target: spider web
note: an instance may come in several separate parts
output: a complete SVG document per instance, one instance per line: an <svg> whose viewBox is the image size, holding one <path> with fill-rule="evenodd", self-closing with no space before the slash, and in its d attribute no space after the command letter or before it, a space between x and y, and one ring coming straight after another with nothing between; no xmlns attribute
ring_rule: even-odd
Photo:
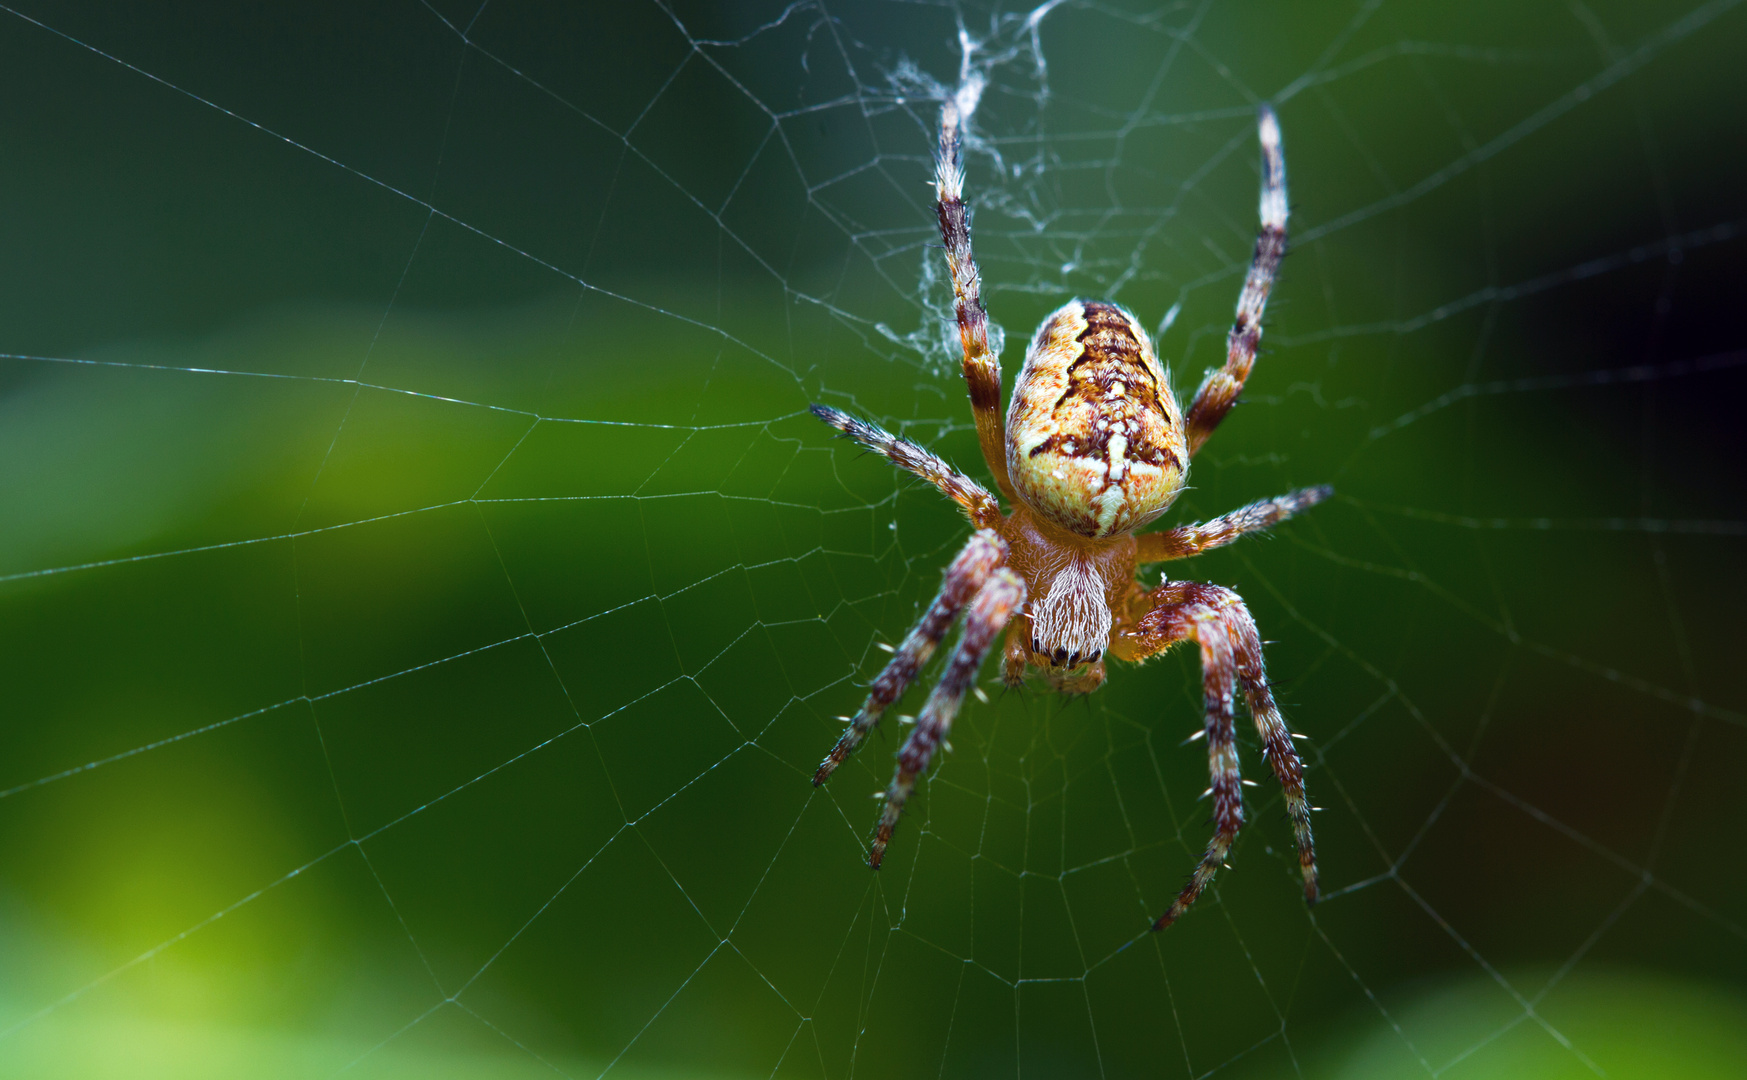
<svg viewBox="0 0 1747 1080"><path fill-rule="evenodd" d="M1633 1075L1632 1045L1737 1046L1747 948L1737 777L1747 726L1739 684L1743 329L1739 4L1408 5L1378 2L1313 12L1234 4L623 4L606 8L429 1L243 14L101 5L4 6L8 284L0 366L0 771L0 1073L712 1076L1059 1075ZM804 410L817 400L865 414L980 475L925 184L938 100L970 79L985 84L966 145L977 248L992 318L1016 341L1070 296L1113 297L1155 325L1181 391L1217 360L1255 230L1255 103L1273 101L1285 127L1294 237L1247 400L1207 447L1174 521L1321 481L1340 494L1298 522L1178 570L1240 589L1255 613L1288 722L1304 734L1326 899L1306 912L1277 791L1261 783L1231 867L1177 927L1149 933L1207 839L1195 657L1173 654L1077 701L1019 692L970 703L876 876L861 863L896 735L887 730L818 792L806 780L967 531L939 497L833 440Z"/></svg>

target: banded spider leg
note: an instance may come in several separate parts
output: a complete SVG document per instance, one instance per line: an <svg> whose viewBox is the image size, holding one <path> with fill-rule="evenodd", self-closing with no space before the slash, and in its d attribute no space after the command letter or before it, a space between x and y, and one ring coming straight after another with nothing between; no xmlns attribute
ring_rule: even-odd
<svg viewBox="0 0 1747 1080"><path fill-rule="evenodd" d="M1186 582L1165 582L1147 596L1153 608L1140 619L1123 651L1125 659L1141 660L1186 639L1200 645L1204 684L1204 735L1208 743L1214 834L1187 885L1153 928L1162 929L1176 920L1198 897L1224 862L1243 822L1240 767L1235 742L1234 691L1241 686L1264 747L1264 754L1281 786L1294 829L1306 903L1315 904L1318 890L1310 812L1303 785L1303 766L1268 686L1262 659L1261 642L1253 620L1240 596L1227 588Z"/></svg>
<svg viewBox="0 0 1747 1080"><path fill-rule="evenodd" d="M1189 455L1194 455L1230 411L1252 370L1262 334L1261 319L1286 249L1288 206L1285 167L1280 128L1273 110L1264 104L1259 111L1258 134L1263 156L1263 180L1259 203L1260 229L1237 306L1232 329L1228 332L1228 354L1224 366L1208 373L1184 417Z"/></svg>
<svg viewBox="0 0 1747 1080"><path fill-rule="evenodd" d="M870 687L869 694L849 726L816 771L812 783L819 787L853 753L889 707L902 696L945 636L964 607L971 602L1007 556L1007 544L992 530L981 530L974 534L950 565L938 594Z"/></svg>
<svg viewBox="0 0 1747 1080"><path fill-rule="evenodd" d="M942 744L977 672L1001 631L1025 603L1026 589L1022 578L1004 567L994 571L969 608L959 642L946 664L946 669L918 717L915 728L899 752L897 770L887 790L884 805L867 862L877 870L917 777L926 769L936 748Z"/></svg>
<svg viewBox="0 0 1747 1080"><path fill-rule="evenodd" d="M1020 577L1002 566L1008 554L1007 544L991 529L977 531L949 567L939 593L869 689L869 695L847 729L814 774L815 787L824 783L841 763L851 755L890 705L901 697L966 606L965 626L943 673L899 753L898 763L869 855L869 864L877 869L915 780L926 768L934 752L944 740L978 670L1000 632L1024 603L1026 589Z"/></svg>

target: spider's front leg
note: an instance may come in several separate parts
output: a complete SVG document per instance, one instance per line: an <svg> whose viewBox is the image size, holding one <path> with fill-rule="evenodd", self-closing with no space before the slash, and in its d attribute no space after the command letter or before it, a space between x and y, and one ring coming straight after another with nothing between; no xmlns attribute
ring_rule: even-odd
<svg viewBox="0 0 1747 1080"><path fill-rule="evenodd" d="M1009 546L991 528L977 531L948 567L943 583L932 603L870 687L868 697L840 739L816 771L812 784L819 786L852 754L887 709L903 695L965 606L983 589L991 574L1006 561Z"/></svg>
<svg viewBox="0 0 1747 1080"><path fill-rule="evenodd" d="M1196 900L1224 861L1243 822L1239 764L1235 742L1233 694L1240 684L1264 745L1264 752L1284 793L1287 810L1294 827L1306 902L1314 905L1318 892L1313 840L1301 762L1266 681L1259 636L1246 606L1236 593L1218 586L1168 581L1148 595L1153 606L1130 633L1113 645L1112 653L1123 659L1140 660L1188 638L1201 646L1205 708L1204 732L1208 745L1215 832L1190 880L1153 929L1168 927Z"/></svg>
<svg viewBox="0 0 1747 1080"><path fill-rule="evenodd" d="M878 870L887 846L918 776L926 769L936 748L944 741L964 697L1001 630L1023 606L1027 592L1023 580L1009 569L995 569L968 609L961 637L946 665L946 669L918 717L915 727L899 752L898 767L885 796L885 803L869 855L869 865Z"/></svg>

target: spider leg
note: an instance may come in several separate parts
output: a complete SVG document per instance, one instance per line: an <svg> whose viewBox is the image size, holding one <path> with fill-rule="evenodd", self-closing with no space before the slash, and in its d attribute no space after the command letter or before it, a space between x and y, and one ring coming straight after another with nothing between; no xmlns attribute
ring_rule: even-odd
<svg viewBox="0 0 1747 1080"><path fill-rule="evenodd" d="M1208 749L1215 832L1190 879L1166 913L1153 924L1156 931L1170 925L1195 901L1224 862L1243 822L1240 769L1235 744L1233 693L1236 671L1229 638L1223 632L1216 615L1199 605L1186 605L1180 611L1182 636L1195 638L1201 646L1204 688L1204 731Z"/></svg>
<svg viewBox="0 0 1747 1080"><path fill-rule="evenodd" d="M1288 814L1293 822L1307 904L1317 899L1317 880L1308 805L1303 788L1303 767L1266 682L1259 636L1246 606L1236 593L1217 586L1168 581L1150 594L1155 607L1140 619L1129 639L1112 651L1122 659L1143 659L1187 638L1198 642L1202 655L1205 712L1204 731L1208 745L1215 832L1188 883L1154 928L1168 927L1196 900L1225 860L1243 822L1239 765L1235 744L1233 694L1240 684L1264 744L1264 752L1285 795Z"/></svg>
<svg viewBox="0 0 1747 1080"><path fill-rule="evenodd" d="M1023 605L1027 591L1021 577L1003 567L993 571L970 606L961 637L946 665L945 673L928 698L914 729L899 752L897 769L885 796L885 803L869 853L868 864L878 870L886 848L918 776L925 770L936 748L944 741L963 699L1002 628Z"/></svg>
<svg viewBox="0 0 1747 1080"><path fill-rule="evenodd" d="M1309 806L1305 793L1303 765L1274 700L1263 669L1259 636L1246 608L1239 601L1235 610L1243 618L1231 627L1239 671L1252 717L1263 743L1263 753L1282 789L1288 815L1292 821L1307 906L1318 901L1319 890Z"/></svg>
<svg viewBox="0 0 1747 1080"><path fill-rule="evenodd" d="M955 296L955 312L961 339L962 363L982 453L1000 491L1011 501L1016 498L1007 467L1004 418L1001 412L1001 375L998 358L990 348L987 315L980 296L980 277L973 258L967 210L963 200L962 125L958 97L949 95L942 107L936 168L937 216Z"/></svg>
<svg viewBox="0 0 1747 1080"><path fill-rule="evenodd" d="M1264 104L1259 111L1258 132L1263 154L1262 183L1259 212L1261 227L1228 339L1228 355L1224 367L1208 373L1184 418L1190 456L1194 455L1230 410L1251 371L1262 332L1260 322L1277 271L1286 249L1287 194L1284 159L1278 122L1273 110Z"/></svg>
<svg viewBox="0 0 1747 1080"><path fill-rule="evenodd" d="M902 696L945 635L961 610L976 596L990 576L1006 560L1008 545L990 529L975 533L949 566L942 587L920 621L915 625L870 688L869 695L843 735L815 772L814 786L822 785L836 768L851 755L887 709Z"/></svg>
<svg viewBox="0 0 1747 1080"><path fill-rule="evenodd" d="M1233 542L1247 534L1266 529L1324 500L1333 494L1332 486L1322 485L1255 502L1215 519L1138 536L1137 561L1142 564L1189 557Z"/></svg>
<svg viewBox="0 0 1747 1080"><path fill-rule="evenodd" d="M976 525L985 529L1003 520L999 504L993 495L975 481L956 470L941 458L912 442L892 435L875 425L826 406L816 404L810 407L814 415L869 450L882 455L896 465L933 484L962 508Z"/></svg>

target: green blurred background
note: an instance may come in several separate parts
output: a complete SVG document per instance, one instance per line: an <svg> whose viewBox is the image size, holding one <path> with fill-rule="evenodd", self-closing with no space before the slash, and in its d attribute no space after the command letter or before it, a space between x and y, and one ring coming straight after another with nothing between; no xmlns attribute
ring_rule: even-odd
<svg viewBox="0 0 1747 1080"><path fill-rule="evenodd" d="M0 17L0 1076L1252 1076L1735 1076L1747 1058L1747 908L1743 574L1747 15L1736 3L1063 4L1039 9L897 3L427 3L284 5L18 3ZM1151 324L1176 307L1160 348L1185 389L1217 361L1255 226L1254 103L1279 105L1292 185L1294 238L1246 400L1199 459L1176 521L1315 482L1340 496L1276 533L1180 567L1243 592L1269 641L1270 673L1308 752L1326 902L1303 910L1276 789L1251 790L1251 823L1216 889L1167 934L1149 933L1207 836L1195 658L1174 654L1075 702L1028 692L970 704L877 876L860 861L895 740L888 731L819 792L806 779L967 529L938 497L836 441L803 410L818 400L867 414L981 473L948 332L925 181L939 86L958 77L961 28L989 80L969 156L978 250L1010 380L1030 327L1069 296L1115 297Z"/></svg>

